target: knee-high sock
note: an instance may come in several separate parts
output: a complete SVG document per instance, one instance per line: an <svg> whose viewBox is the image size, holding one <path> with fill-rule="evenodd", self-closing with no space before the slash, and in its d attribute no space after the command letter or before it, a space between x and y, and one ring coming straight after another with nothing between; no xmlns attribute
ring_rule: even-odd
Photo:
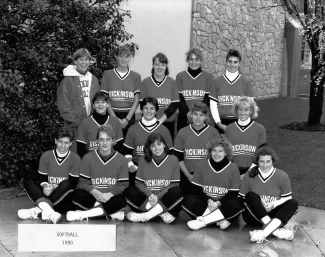
<svg viewBox="0 0 325 257"><path fill-rule="evenodd" d="M203 217L203 221L204 220L206 224L208 224L219 221L225 219L225 218L219 209L216 210L207 215Z"/></svg>
<svg viewBox="0 0 325 257"><path fill-rule="evenodd" d="M211 211L209 209L208 207L202 215L203 216L205 216L211 213Z"/></svg>
<svg viewBox="0 0 325 257"><path fill-rule="evenodd" d="M104 215L104 211L103 209L99 207L94 207L96 208L93 208L89 210L81 211L83 216L86 217L90 218L91 217L96 217Z"/></svg>
<svg viewBox="0 0 325 257"><path fill-rule="evenodd" d="M143 213L143 214L146 218L146 220L149 220L157 216L163 212L163 209L161 205L159 204L156 205L147 212Z"/></svg>

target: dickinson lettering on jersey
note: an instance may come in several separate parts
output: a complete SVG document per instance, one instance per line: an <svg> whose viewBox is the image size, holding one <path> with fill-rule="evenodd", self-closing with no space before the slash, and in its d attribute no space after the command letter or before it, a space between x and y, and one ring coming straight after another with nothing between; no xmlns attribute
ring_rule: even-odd
<svg viewBox="0 0 325 257"><path fill-rule="evenodd" d="M48 182L52 184L57 184L57 185L61 183L63 181L69 178L65 177L56 177L48 176Z"/></svg>
<svg viewBox="0 0 325 257"><path fill-rule="evenodd" d="M110 97L114 99L111 100L118 101L129 101L134 98L134 96L133 92L127 91L119 91L116 90L112 91L108 91Z"/></svg>
<svg viewBox="0 0 325 257"><path fill-rule="evenodd" d="M203 90L183 90L181 91L186 101L187 100L203 100L203 98L206 92Z"/></svg>
<svg viewBox="0 0 325 257"><path fill-rule="evenodd" d="M239 99L237 98L243 97L243 95L221 95L223 96L218 96L218 101L220 105L224 105L231 104L231 105Z"/></svg>
<svg viewBox="0 0 325 257"><path fill-rule="evenodd" d="M256 150L256 146L241 144L237 145L233 145L233 155L238 155L240 154L249 155L253 156Z"/></svg>
<svg viewBox="0 0 325 257"><path fill-rule="evenodd" d="M211 186L204 186L203 189L204 193L209 196L215 198L219 199L223 197L228 191L228 189L223 187Z"/></svg>

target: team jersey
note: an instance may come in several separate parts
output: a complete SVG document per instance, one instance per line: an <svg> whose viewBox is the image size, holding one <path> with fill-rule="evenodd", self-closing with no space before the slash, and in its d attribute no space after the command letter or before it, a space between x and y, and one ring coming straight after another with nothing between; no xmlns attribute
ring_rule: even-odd
<svg viewBox="0 0 325 257"><path fill-rule="evenodd" d="M101 158L96 151L92 151L83 157L80 169L80 176L91 180L91 185L96 189L104 193L109 192L115 187L118 181L128 181L128 165L127 160L124 156L117 152L115 152L105 163Z"/></svg>
<svg viewBox="0 0 325 257"><path fill-rule="evenodd" d="M215 86L211 88L210 95L210 99L218 102L218 111L221 118L235 118L233 110L234 104L238 99L240 97L245 96L254 97L253 87L250 80L249 80L243 75L239 74L236 79L231 82L224 73L223 75L216 78L215 82Z"/></svg>
<svg viewBox="0 0 325 257"><path fill-rule="evenodd" d="M164 112L172 102L179 102L179 95L177 86L176 81L168 76L166 76L162 82L158 85L155 82L151 76L146 78L142 81L142 82L140 86L140 101L141 101L146 97L152 97L157 99L159 105L159 109L156 115L156 118L159 119L163 116ZM175 114L170 117L169 117L167 121L173 121L175 117Z"/></svg>
<svg viewBox="0 0 325 257"><path fill-rule="evenodd" d="M153 159L148 163L142 156L139 162L138 169L136 177L137 180L144 183L147 189L151 191L160 191L171 183L179 183L180 179L180 174L178 160L174 155L167 155L163 161L158 165Z"/></svg>
<svg viewBox="0 0 325 257"><path fill-rule="evenodd" d="M228 125L225 131L225 135L229 140L233 146L233 160L237 165L238 167L243 168L248 168L252 165L253 157L255 152L261 145L266 143L266 132L264 126L254 121L247 127L243 131L240 127L236 121Z"/></svg>
<svg viewBox="0 0 325 257"><path fill-rule="evenodd" d="M283 171L273 167L272 173L267 178L263 179L263 177L259 174L254 177L250 177L248 172L245 174L240 187L239 195L243 197L249 192L251 191L259 195L266 203L273 202L280 199L282 197L287 197L292 195L291 184L288 175Z"/></svg>
<svg viewBox="0 0 325 257"><path fill-rule="evenodd" d="M132 155L132 160L138 164L140 156L144 155L144 146L147 139L149 135L153 133L157 133L161 134L163 138L164 138L169 149L172 149L173 147L172 139L170 133L166 127L164 125L157 122L157 124L149 130L148 129L141 121L139 121L130 127L128 131L124 142L124 146L128 148L133 150Z"/></svg>
<svg viewBox="0 0 325 257"><path fill-rule="evenodd" d="M206 159L207 153L207 145L210 140L220 137L219 132L214 128L208 125L203 130L198 133L194 130L191 124L190 124L179 131L176 137L174 147L174 151L180 152L184 154L184 162L189 172L193 174L197 168L198 165L201 160Z"/></svg>
<svg viewBox="0 0 325 257"><path fill-rule="evenodd" d="M183 95L187 106L191 111L195 101L203 101L205 94L209 94L210 90L214 83L212 74L209 73L205 71L203 71L198 75L195 78L191 76L189 72L187 70L181 72L177 74L176 79L177 84L179 92L179 93Z"/></svg>
<svg viewBox="0 0 325 257"><path fill-rule="evenodd" d="M70 151L68 153L64 160L60 162L57 158L55 154L55 150L50 150L43 153L40 159L39 166L39 173L43 175L48 175L48 183L59 185L63 181L69 178L69 174L74 177L79 177L79 170L81 161L78 155Z"/></svg>
<svg viewBox="0 0 325 257"><path fill-rule="evenodd" d="M76 141L86 144L87 150L90 151L96 150L98 147L98 143L96 138L97 136L98 129L101 127L92 116L90 116L83 120L79 127L78 128L77 137ZM103 126L107 125L107 124L111 125L114 131L115 131L115 135L116 141L119 141L123 139L123 135L121 126L119 121L116 117L110 116L108 116L107 120Z"/></svg>
<svg viewBox="0 0 325 257"><path fill-rule="evenodd" d="M240 183L240 173L238 168L236 164L229 162L221 171L216 171L212 166L209 159L205 159L207 160L202 161L197 172L195 172L193 178L192 183L202 187L205 194L214 200L219 200L223 197L230 191L239 191Z"/></svg>
<svg viewBox="0 0 325 257"><path fill-rule="evenodd" d="M134 102L134 95L141 92L140 91L141 77L138 73L128 69L128 71L122 78L115 68L104 72L102 81L101 86L101 90L109 95L110 103L114 111L129 111Z"/></svg>

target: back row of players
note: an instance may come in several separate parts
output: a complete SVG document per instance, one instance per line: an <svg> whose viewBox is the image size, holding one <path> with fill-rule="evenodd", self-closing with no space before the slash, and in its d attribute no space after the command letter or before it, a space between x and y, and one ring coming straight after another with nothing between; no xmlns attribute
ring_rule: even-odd
<svg viewBox="0 0 325 257"><path fill-rule="evenodd" d="M48 219L56 224L62 217L61 213L67 212L67 221L107 215L113 219L123 220L126 213L127 219L134 222L147 221L159 215L165 223L170 223L174 221L182 206L194 220L187 222L190 229L198 229L212 223L216 223L225 230L244 209L243 218L249 224L265 224L265 229L251 231L251 242L262 242L270 233L282 239L292 240L294 235L292 230L282 228L297 210L297 202L291 198L290 182L286 173L273 167L276 157L275 153L269 148L265 148L266 140L264 127L253 120L257 115L258 109L254 100L249 97L239 97L249 91L230 93L239 89L243 90L252 86L239 73L233 78L231 73L238 73L240 57L232 56L233 50L229 51L227 58L227 70L223 78L228 84L218 83L222 78L218 78L216 87L208 74L200 69L202 57L197 49L193 49L187 54L189 69L177 75L179 83L193 88L180 90L180 100L186 105L179 105L177 87L168 76L167 60L163 54L157 54L153 59L152 76L142 82L140 88L140 108L143 116L140 121L131 126L139 97L139 89L129 92L121 90L131 86L127 79L130 76L140 83L141 79L137 73L129 70L127 65L130 59L126 48L121 46L118 58L118 68L105 72L102 81L102 91L96 93L91 88L92 83L99 83L87 72L91 57L86 55L75 59L76 69L70 65L63 73L69 74L61 84L58 90L58 104L60 112L65 121L77 131L77 151L83 159L79 170L80 158L69 150L74 138L69 131L60 131L56 138L56 149L43 154L40 161L39 180L25 180L25 189L31 200L36 204L35 208L17 211L21 219L34 218L41 214L43 219ZM212 115L220 129L225 129L225 134L229 141L224 137L220 137L218 131L209 125L209 108L202 102L207 101L210 90L221 93L227 91L228 95L210 95L211 108L215 99L219 102L220 122L218 110L212 111ZM174 149L175 156L171 155L173 145L170 133L174 127L168 122L179 107L179 124L184 124L184 117L191 119L191 124L179 130L175 140ZM164 98L164 91L164 86L174 92L175 99ZM244 174L252 165L254 153L257 166L248 172L241 183L240 174ZM73 87L78 80L71 72L80 73L80 69L85 69L84 77L79 75L79 83ZM108 81L114 81L115 91L105 87ZM206 78L196 85L199 89L193 89L199 77ZM209 88L201 89L204 81L209 83ZM125 75L121 74L120 66L126 68ZM93 106L93 114L84 119L90 111ZM126 137L123 145L122 127ZM132 97L131 106L126 107ZM236 116L236 122L229 124ZM231 109L236 99L235 109ZM127 210L122 210L128 202ZM77 185L77 190L70 194ZM238 192L244 199L238 197Z"/></svg>

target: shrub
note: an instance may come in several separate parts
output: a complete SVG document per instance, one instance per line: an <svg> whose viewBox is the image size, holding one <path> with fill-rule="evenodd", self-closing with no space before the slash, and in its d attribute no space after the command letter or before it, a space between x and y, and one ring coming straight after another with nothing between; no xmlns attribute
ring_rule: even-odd
<svg viewBox="0 0 325 257"><path fill-rule="evenodd" d="M92 66L92 73L100 78L104 70L112 68L118 44L128 41L133 36L126 32L123 24L125 16L130 16L130 12L119 9L121 0L100 0L96 1L76 0L35 0L31 1L21 0L0 0L0 7L0 130L0 179L7 186L17 185L23 178L33 176L38 167L38 160L44 151L53 148L54 138L53 134L63 123L56 106L56 90L58 85L63 77L62 70L67 64L67 57L72 55L75 50L85 46L98 61ZM138 47L132 43L130 47L134 50Z"/></svg>

